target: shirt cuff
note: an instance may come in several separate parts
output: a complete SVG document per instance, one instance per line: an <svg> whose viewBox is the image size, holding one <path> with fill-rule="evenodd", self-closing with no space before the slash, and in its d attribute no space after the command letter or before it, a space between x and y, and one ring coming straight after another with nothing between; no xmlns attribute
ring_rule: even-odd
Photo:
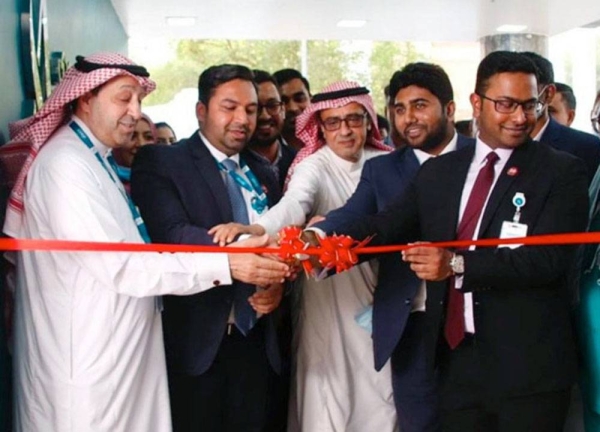
<svg viewBox="0 0 600 432"><path fill-rule="evenodd" d="M198 254L193 254L196 262L195 268L196 268L198 283L202 291L210 289L216 286L225 285L230 285L233 283L230 270L228 255L225 253L200 253Z"/></svg>

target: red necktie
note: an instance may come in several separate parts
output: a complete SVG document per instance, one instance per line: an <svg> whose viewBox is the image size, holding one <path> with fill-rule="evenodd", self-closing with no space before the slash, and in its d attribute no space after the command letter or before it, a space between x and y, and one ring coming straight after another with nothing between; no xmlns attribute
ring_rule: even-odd
<svg viewBox="0 0 600 432"><path fill-rule="evenodd" d="M484 205L494 180L494 165L499 159L498 155L491 151L486 157L487 162L480 170L474 184L462 217L457 230L457 240L472 240ZM449 289L447 310L444 333L449 346L454 349L461 343L464 338L465 329L464 312L464 296L462 292L455 288L454 278L451 278Z"/></svg>

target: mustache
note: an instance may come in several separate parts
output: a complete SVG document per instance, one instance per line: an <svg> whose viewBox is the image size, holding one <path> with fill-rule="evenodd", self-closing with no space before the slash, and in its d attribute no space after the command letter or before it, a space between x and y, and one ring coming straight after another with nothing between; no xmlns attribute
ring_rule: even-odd
<svg viewBox="0 0 600 432"><path fill-rule="evenodd" d="M249 126L241 125L237 126L233 126L226 129L227 131L234 132L243 132L247 134L251 131L250 130Z"/></svg>
<svg viewBox="0 0 600 432"><path fill-rule="evenodd" d="M257 126L263 126L267 125L269 126L276 127L277 125L277 124L274 120L268 119L270 120L258 120L257 122Z"/></svg>

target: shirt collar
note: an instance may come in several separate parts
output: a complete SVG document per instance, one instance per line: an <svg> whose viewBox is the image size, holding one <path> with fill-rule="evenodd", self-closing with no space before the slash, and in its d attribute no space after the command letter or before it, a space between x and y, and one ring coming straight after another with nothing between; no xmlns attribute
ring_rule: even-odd
<svg viewBox="0 0 600 432"><path fill-rule="evenodd" d="M548 126L550 121L550 116L548 116L548 118L541 130L535 135L537 136L533 137L533 140L538 141L540 141L541 138Z"/></svg>
<svg viewBox="0 0 600 432"><path fill-rule="evenodd" d="M257 152L250 148L249 147L249 151L257 157L263 163L267 165L276 166L280 161L282 157L282 146L281 142L283 139L281 138L276 140L276 142L278 147L277 155L274 161L272 162L261 154Z"/></svg>
<svg viewBox="0 0 600 432"><path fill-rule="evenodd" d="M452 138L449 142L440 153L439 156L456 150L457 147L458 135L454 129L454 134ZM431 158L435 156L424 151L419 149L413 149L414 153L418 160L421 165Z"/></svg>
<svg viewBox="0 0 600 432"><path fill-rule="evenodd" d="M224 153L219 150L204 136L199 129L198 133L202 141L207 148L211 154L218 162L222 162L226 159L230 159L234 161L239 165L239 154L237 153L231 156L228 156Z"/></svg>
<svg viewBox="0 0 600 432"><path fill-rule="evenodd" d="M514 149L507 149L499 148L493 149L481 140L478 134L476 141L475 153L474 155L473 162L480 166L484 164L485 159L490 152L494 151L498 155L499 159L499 164L503 165L507 162L511 155Z"/></svg>
<svg viewBox="0 0 600 432"><path fill-rule="evenodd" d="M351 172L357 170L362 170L362 168L366 159L365 148L361 149L360 158L355 162L349 161L340 157L327 145L326 145L321 148L330 154L335 164L341 169L347 172Z"/></svg>

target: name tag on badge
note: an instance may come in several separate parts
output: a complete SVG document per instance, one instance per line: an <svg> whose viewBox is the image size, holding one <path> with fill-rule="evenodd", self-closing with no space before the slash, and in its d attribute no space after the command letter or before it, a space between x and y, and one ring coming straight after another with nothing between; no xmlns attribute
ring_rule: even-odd
<svg viewBox="0 0 600 432"><path fill-rule="evenodd" d="M507 239L525 237L527 236L528 225L509 221L503 221L502 227L500 235L500 239ZM513 249L520 247L523 244L504 244L497 247L507 247Z"/></svg>

